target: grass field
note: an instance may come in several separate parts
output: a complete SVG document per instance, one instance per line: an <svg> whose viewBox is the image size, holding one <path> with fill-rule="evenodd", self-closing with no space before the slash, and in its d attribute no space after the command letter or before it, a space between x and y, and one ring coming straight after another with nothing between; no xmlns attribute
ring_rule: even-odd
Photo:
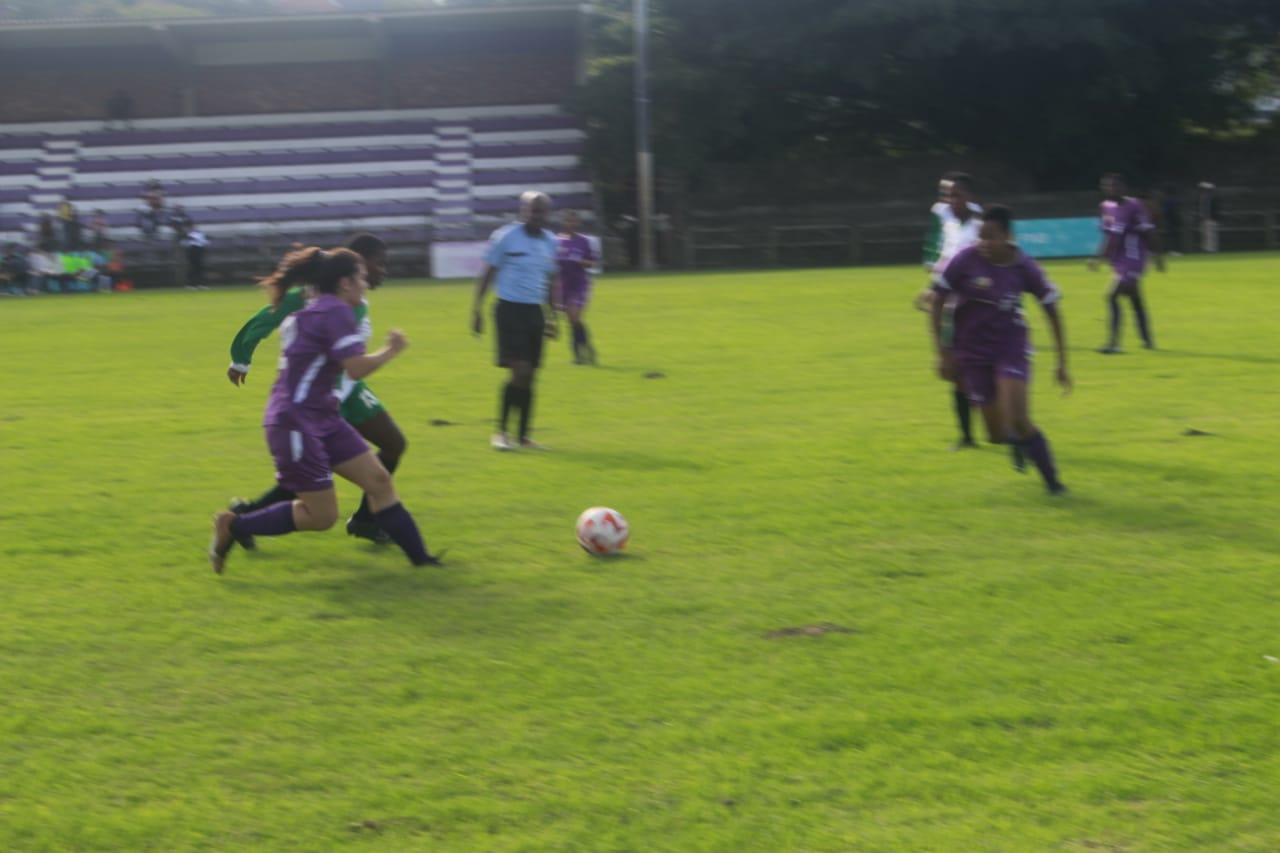
<svg viewBox="0 0 1280 853"><path fill-rule="evenodd" d="M932 377L923 316L909 309L921 275L904 268L604 278L590 317L602 366L575 368L557 342L538 387L537 435L553 453L495 454L487 444L502 374L491 366L491 343L466 333L469 285L392 282L372 298L376 327L402 326L414 345L371 381L411 442L397 482L433 549L449 548L447 569L413 570L400 554L329 532L261 541L257 553L233 552L225 577L214 577L204 557L210 515L232 495L255 495L271 483L259 422L277 347L265 343L245 389L226 381L227 343L262 298L247 287L0 301L0 340L9 370L0 407L0 850L59 851L1260 851L1280 850L1280 526L1277 522L1277 256L1184 259L1148 285L1160 351L1101 357L1104 277L1075 264L1050 266L1061 287L1077 392L1063 399L1051 385L1046 353L1032 411L1052 442L1070 495L1047 497L1035 474L1015 475L998 449L948 454L953 432L945 385ZM633 524L628 555L610 562L587 557L573 541L573 518L594 503L617 507Z"/></svg>

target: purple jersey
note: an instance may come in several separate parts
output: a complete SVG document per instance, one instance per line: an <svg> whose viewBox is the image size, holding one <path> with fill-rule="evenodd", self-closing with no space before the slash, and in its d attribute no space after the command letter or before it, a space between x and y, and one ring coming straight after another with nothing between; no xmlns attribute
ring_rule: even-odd
<svg viewBox="0 0 1280 853"><path fill-rule="evenodd" d="M285 319L279 331L282 348L278 374L265 411L263 425L285 424L297 426L338 417L339 399L335 387L342 360L365 352L365 346L352 307L331 294L323 294L308 305Z"/></svg>
<svg viewBox="0 0 1280 853"><path fill-rule="evenodd" d="M598 260L587 237L581 234L560 234L558 238L558 248L557 257L562 285L566 294L584 292L589 288L590 282L588 270L581 265L580 261L585 260L594 261Z"/></svg>
<svg viewBox="0 0 1280 853"><path fill-rule="evenodd" d="M1107 256L1112 266L1118 270L1123 267L1125 271L1140 271L1144 268L1147 257L1146 233L1155 229L1146 208L1140 200L1132 197L1125 197L1118 201L1107 200L1100 203L1100 229L1107 238Z"/></svg>
<svg viewBox="0 0 1280 853"><path fill-rule="evenodd" d="M1021 308L1022 295L1029 292L1044 305L1054 304L1062 296L1055 285L1047 279L1041 267L1019 248L1010 264L998 265L983 258L975 246L960 251L935 280L934 291L944 298L954 294L957 300L955 315L954 348L960 358L972 361L996 361L1025 354L1028 342L1028 330Z"/></svg>

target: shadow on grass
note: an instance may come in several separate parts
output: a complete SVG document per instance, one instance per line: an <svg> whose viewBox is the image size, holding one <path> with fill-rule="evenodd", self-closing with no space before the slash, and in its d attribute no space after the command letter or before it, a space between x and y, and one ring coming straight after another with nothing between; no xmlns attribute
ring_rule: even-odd
<svg viewBox="0 0 1280 853"><path fill-rule="evenodd" d="M1171 356L1177 358L1219 360L1226 360L1252 364L1271 365L1280 365L1280 357L1230 353L1207 353L1174 349L1159 349L1149 355L1152 359L1164 356Z"/></svg>
<svg viewBox="0 0 1280 853"><path fill-rule="evenodd" d="M633 450L604 451L598 450L580 450L568 449L562 452L569 459L582 462L595 469L614 471L629 470L646 471L663 470L704 471L709 469L708 465L688 458L664 457Z"/></svg>

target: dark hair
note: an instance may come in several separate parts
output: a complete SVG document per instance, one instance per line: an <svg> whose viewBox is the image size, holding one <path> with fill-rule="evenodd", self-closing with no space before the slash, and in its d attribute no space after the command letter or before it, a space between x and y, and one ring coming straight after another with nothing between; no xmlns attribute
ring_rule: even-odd
<svg viewBox="0 0 1280 853"><path fill-rule="evenodd" d="M363 232L352 237L346 247L366 259L370 259L386 252L387 246L382 239L371 233Z"/></svg>
<svg viewBox="0 0 1280 853"><path fill-rule="evenodd" d="M953 185L960 185L967 193L972 194L973 188L973 181L972 176L964 172L955 171L947 173L944 179L951 181Z"/></svg>
<svg viewBox="0 0 1280 853"><path fill-rule="evenodd" d="M1103 175L1101 179L1112 181L1122 186L1126 186L1127 183L1123 174L1118 172L1108 172Z"/></svg>
<svg viewBox="0 0 1280 853"><path fill-rule="evenodd" d="M984 210L982 216L983 220L987 222L993 222L999 224L1006 233L1012 234L1013 215L1011 210L1008 206L1001 204L993 204L987 206Z"/></svg>
<svg viewBox="0 0 1280 853"><path fill-rule="evenodd" d="M297 283L311 284L319 293L336 293L340 280L355 273L362 263L361 256L348 249L335 249L327 251L313 246L290 252L284 256L272 274L260 280L259 284L269 291L272 306L278 306L287 290Z"/></svg>

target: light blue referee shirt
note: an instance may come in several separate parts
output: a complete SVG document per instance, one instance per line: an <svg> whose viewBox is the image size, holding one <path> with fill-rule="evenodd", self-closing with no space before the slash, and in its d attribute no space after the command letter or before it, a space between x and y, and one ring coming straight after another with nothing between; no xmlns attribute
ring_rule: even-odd
<svg viewBox="0 0 1280 853"><path fill-rule="evenodd" d="M549 277L557 268L557 242L552 232L544 228L538 237L529 236L522 223L514 223L495 230L483 259L496 269L495 288L498 298L510 302L540 304L547 302Z"/></svg>

